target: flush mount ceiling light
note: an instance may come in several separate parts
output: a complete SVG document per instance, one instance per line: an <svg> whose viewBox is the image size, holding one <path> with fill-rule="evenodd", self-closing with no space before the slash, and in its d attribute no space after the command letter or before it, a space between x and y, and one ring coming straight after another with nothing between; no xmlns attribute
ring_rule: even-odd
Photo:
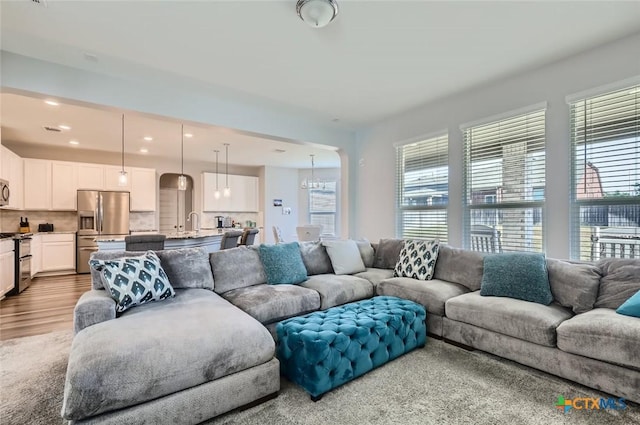
<svg viewBox="0 0 640 425"><path fill-rule="evenodd" d="M316 28L320 28L325 26L331 22L338 14L338 6L336 0L298 0L297 2L296 9L298 16L309 25Z"/></svg>

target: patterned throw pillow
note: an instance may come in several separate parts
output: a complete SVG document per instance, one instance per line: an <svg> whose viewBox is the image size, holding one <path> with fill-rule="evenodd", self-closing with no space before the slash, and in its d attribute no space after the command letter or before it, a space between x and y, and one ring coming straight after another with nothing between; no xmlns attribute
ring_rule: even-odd
<svg viewBox="0 0 640 425"><path fill-rule="evenodd" d="M394 270L394 276L399 277L408 277L420 280L431 280L433 277L435 266L438 255L440 242L439 239L429 241L425 240L406 240L400 254Z"/></svg>
<svg viewBox="0 0 640 425"><path fill-rule="evenodd" d="M152 251L148 251L143 255L136 257L126 257L110 260L90 260L89 262L92 267L100 272L105 288L116 302L116 312L122 312L130 308L147 302L161 300L175 296L175 292L169 281L165 272L162 268L158 256Z"/></svg>

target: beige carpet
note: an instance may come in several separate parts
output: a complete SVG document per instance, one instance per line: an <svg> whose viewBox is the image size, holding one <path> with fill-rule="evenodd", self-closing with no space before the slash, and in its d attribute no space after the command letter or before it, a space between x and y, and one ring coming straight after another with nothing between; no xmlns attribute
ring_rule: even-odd
<svg viewBox="0 0 640 425"><path fill-rule="evenodd" d="M283 379L281 393L277 398L250 409L231 413L207 422L207 424L298 424L302 425L341 424L583 424L589 425L624 424L640 424L640 406L633 404L623 411L571 411L565 414L554 407L557 397L562 394L565 398L607 396L581 386L480 352L469 352L437 340L429 339L426 348L417 350L327 394L319 402L313 403L304 391ZM65 370L71 339L71 332L58 332L0 342L0 424L61 424L60 413Z"/></svg>

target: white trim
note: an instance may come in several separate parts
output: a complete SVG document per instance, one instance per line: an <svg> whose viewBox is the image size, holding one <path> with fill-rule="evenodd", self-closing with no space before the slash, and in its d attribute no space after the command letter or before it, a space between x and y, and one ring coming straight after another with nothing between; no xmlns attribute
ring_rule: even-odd
<svg viewBox="0 0 640 425"><path fill-rule="evenodd" d="M490 123L512 118L541 110L545 110L546 113L547 106L547 102L545 101L539 103L506 112L488 117L478 120L461 124L458 128L463 132L469 128Z"/></svg>
<svg viewBox="0 0 640 425"><path fill-rule="evenodd" d="M446 136L448 139L448 130L441 130L439 131L420 136L417 136L410 139L406 139L402 141L393 143L393 148L397 148L411 144L417 143L431 139Z"/></svg>
<svg viewBox="0 0 640 425"><path fill-rule="evenodd" d="M640 75L638 75L630 78L605 85L590 89L566 96L565 100L567 104L575 103L588 98L597 96L623 89L630 86L636 85L640 85Z"/></svg>

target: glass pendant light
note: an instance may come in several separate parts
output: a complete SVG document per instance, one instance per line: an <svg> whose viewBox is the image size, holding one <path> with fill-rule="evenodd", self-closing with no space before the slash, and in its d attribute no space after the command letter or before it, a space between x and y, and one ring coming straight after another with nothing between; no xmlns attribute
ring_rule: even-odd
<svg viewBox="0 0 640 425"><path fill-rule="evenodd" d="M218 179L218 160L219 150L215 150L216 160L216 189L214 193L214 198L216 199L220 199L221 195L219 190Z"/></svg>
<svg viewBox="0 0 640 425"><path fill-rule="evenodd" d="M183 191L185 191L187 187L187 179L185 175L184 174L184 126L182 123L181 128L181 173L179 177L178 178L178 190Z"/></svg>
<svg viewBox="0 0 640 425"><path fill-rule="evenodd" d="M125 171L124 166L124 113L122 116L122 137L121 160L121 171L119 172L118 181L118 186L122 187L127 186L128 180L127 172Z"/></svg>
<svg viewBox="0 0 640 425"><path fill-rule="evenodd" d="M229 179L228 172L228 150L229 144L225 142L225 146L226 162L225 166L226 182L225 187L223 192L223 196L227 198L231 196L231 190L230 192L229 182L228 177Z"/></svg>
<svg viewBox="0 0 640 425"><path fill-rule="evenodd" d="M301 185L301 189L326 189L326 183L315 178L315 163L314 159L315 155L310 153L311 161L311 178L306 178L302 181Z"/></svg>

